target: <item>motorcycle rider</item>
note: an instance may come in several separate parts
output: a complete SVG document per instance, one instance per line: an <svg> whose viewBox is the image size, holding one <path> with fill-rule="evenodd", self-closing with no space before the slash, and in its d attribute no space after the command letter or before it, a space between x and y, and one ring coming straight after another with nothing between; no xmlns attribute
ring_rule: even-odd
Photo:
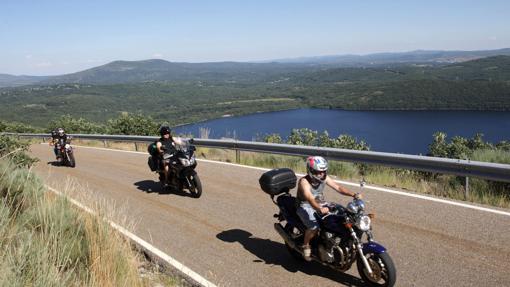
<svg viewBox="0 0 510 287"><path fill-rule="evenodd" d="M61 128L61 127L57 129L52 131L51 132L52 139L49 144L54 146L54 151L57 161L62 161L62 157L60 153L60 148L61 146L65 146L66 143L70 143L71 137L66 134L63 128Z"/></svg>
<svg viewBox="0 0 510 287"><path fill-rule="evenodd" d="M168 177L169 171L170 159L164 159L163 156L165 153L172 154L176 151L175 145L183 145L183 140L178 137L173 137L171 134L171 129L167 126L161 126L159 131L161 138L157 141L156 146L158 152L160 156L160 166L162 163L164 170L164 186L168 186Z"/></svg>
<svg viewBox="0 0 510 287"><path fill-rule="evenodd" d="M333 189L341 194L361 199L361 194L352 192L341 186L327 175L328 165L327 161L323 157L317 156L309 156L306 160L307 175L301 178L298 183L297 197L299 204L297 213L306 228L302 248L304 260L311 261L311 252L310 241L315 237L319 230L319 225L315 213L322 215L329 213L329 209L321 204L325 203L323 192L325 185L329 186Z"/></svg>

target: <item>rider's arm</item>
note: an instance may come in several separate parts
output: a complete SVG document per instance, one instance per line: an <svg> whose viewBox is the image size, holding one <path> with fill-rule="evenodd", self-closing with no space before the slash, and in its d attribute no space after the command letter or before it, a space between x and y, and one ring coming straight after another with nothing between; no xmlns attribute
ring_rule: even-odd
<svg viewBox="0 0 510 287"><path fill-rule="evenodd" d="M159 154L163 154L164 152L164 150L162 148L162 144L159 140L156 144L156 147Z"/></svg>
<svg viewBox="0 0 510 287"><path fill-rule="evenodd" d="M324 214L329 212L329 209L326 207L321 207L317 202L313 196L310 185L306 180L302 178L299 182L298 189L298 196L303 200L305 200L310 203L311 206L320 214Z"/></svg>
<svg viewBox="0 0 510 287"><path fill-rule="evenodd" d="M350 196L356 198L362 198L362 195L358 193L354 193L354 192L348 190L334 181L331 177L327 176L326 179L326 184L341 194L348 196Z"/></svg>

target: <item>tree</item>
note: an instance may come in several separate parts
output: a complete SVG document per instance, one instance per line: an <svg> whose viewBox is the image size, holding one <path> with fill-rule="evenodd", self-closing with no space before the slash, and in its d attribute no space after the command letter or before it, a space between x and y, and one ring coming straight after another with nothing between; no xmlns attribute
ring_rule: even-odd
<svg viewBox="0 0 510 287"><path fill-rule="evenodd" d="M283 143L283 140L279 134L274 133L272 134L266 135L263 140L264 142L269 143L275 143L279 144Z"/></svg>
<svg viewBox="0 0 510 287"><path fill-rule="evenodd" d="M82 118L77 118L79 119L74 118L70 115L64 115L59 118L50 122L48 126L48 131L56 128L60 128L60 127L64 129L66 133L82 133L86 134L105 133L105 127L86 120Z"/></svg>
<svg viewBox="0 0 510 287"><path fill-rule="evenodd" d="M136 135L146 136L151 135L156 135L158 131L159 125L149 116L143 116L142 114L138 114L132 115L124 111L118 118L108 120L107 124L109 132L113 134Z"/></svg>
<svg viewBox="0 0 510 287"><path fill-rule="evenodd" d="M317 143L318 133L317 131L313 131L307 128L303 128L299 129L292 129L291 133L288 138L287 143L297 145L302 145L315 146L319 143Z"/></svg>
<svg viewBox="0 0 510 287"><path fill-rule="evenodd" d="M429 146L429 153L428 155L436 157L448 157L448 145L446 141L447 134L443 132L437 132L433 134L433 141Z"/></svg>

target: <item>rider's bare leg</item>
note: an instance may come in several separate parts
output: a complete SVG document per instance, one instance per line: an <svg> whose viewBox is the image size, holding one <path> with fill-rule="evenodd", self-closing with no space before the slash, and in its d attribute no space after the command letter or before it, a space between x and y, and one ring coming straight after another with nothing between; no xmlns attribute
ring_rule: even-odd
<svg viewBox="0 0 510 287"><path fill-rule="evenodd" d="M305 246L309 245L310 242L317 233L318 231L318 229L313 230L311 229L306 229L305 232L303 241L303 245Z"/></svg>
<svg viewBox="0 0 510 287"><path fill-rule="evenodd" d="M165 183L168 183L168 180L169 168L168 164L165 164L164 169L164 175Z"/></svg>

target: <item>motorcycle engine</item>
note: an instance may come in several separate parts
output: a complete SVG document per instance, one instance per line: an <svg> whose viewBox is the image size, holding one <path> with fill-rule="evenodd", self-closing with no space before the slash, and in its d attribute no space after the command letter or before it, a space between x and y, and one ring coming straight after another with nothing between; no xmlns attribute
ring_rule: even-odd
<svg viewBox="0 0 510 287"><path fill-rule="evenodd" d="M332 263L335 261L334 248L339 246L341 239L333 234L329 232L323 232L321 235L322 241L319 245L318 248L318 252L320 257L322 261L330 263Z"/></svg>

